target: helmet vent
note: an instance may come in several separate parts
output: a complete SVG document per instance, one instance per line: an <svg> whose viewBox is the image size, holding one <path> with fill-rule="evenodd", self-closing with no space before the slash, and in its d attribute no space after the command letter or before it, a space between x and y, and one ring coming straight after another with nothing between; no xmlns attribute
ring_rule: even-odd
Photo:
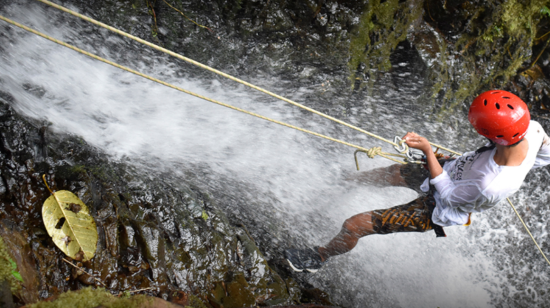
<svg viewBox="0 0 550 308"><path fill-rule="evenodd" d="M513 136L514 139L518 134L519 136L519 132L517 133L514 135Z"/></svg>
<svg viewBox="0 0 550 308"><path fill-rule="evenodd" d="M496 103L495 105L497 109L500 109L500 107L499 103Z"/></svg>
<svg viewBox="0 0 550 308"><path fill-rule="evenodd" d="M510 108L512 110L515 108L509 104L507 104L508 108Z"/></svg>
<svg viewBox="0 0 550 308"><path fill-rule="evenodd" d="M497 94L500 92L498 91L493 91L495 92L491 92L491 94Z"/></svg>
<svg viewBox="0 0 550 308"><path fill-rule="evenodd" d="M501 98L508 99L512 99L510 97L504 96Z"/></svg>
<svg viewBox="0 0 550 308"><path fill-rule="evenodd" d="M497 135L496 138L501 138L505 136L502 135Z"/></svg>
<svg viewBox="0 0 550 308"><path fill-rule="evenodd" d="M484 106L487 106L487 100L485 98L484 102Z"/></svg>

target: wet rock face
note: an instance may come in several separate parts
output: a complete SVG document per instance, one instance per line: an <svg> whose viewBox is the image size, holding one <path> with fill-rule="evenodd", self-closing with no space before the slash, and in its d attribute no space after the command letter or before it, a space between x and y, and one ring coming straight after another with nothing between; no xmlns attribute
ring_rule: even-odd
<svg viewBox="0 0 550 308"><path fill-rule="evenodd" d="M438 1L434 0L380 1L326 1L210 0L195 1L165 0L129 0L105 1L59 0L59 4L76 9L86 15L223 71L261 85L266 76L283 76L301 86L322 85L318 100L331 93L339 93L368 89L370 95L389 81L396 90L403 91L398 82L403 74L391 59L408 56L410 52L399 47L409 43L423 61L414 60L413 67L425 66L425 71L417 70L414 95L416 104L428 101L435 109L449 110L464 109L475 95L491 88L500 88L513 91L538 109L548 110L550 88L546 83L537 81L535 66L548 77L547 37L550 15L540 8L548 6L544 0L528 1ZM213 75L185 64L181 74L210 80ZM105 39L106 47L116 50L117 46ZM388 73L392 74L392 81L385 78Z"/></svg>
<svg viewBox="0 0 550 308"><path fill-rule="evenodd" d="M147 174L122 162L112 163L104 156L77 137L56 135L39 123L30 123L19 117L8 104L11 98L4 93L0 99L0 233L25 280L24 291L17 295L19 303L28 303L87 285L98 285L97 278L113 293L150 287L149 294L168 299L182 291L193 294L213 307L244 307L258 305L293 304L300 293L293 281L283 279L269 267L263 255L244 229L232 226L206 193L174 179L168 174ZM41 178L44 173L53 190L69 190L76 194L89 208L96 221L99 239L95 257L84 264L72 261L88 273L72 267L62 260L68 258L54 245L43 225L41 215L42 204L50 195Z"/></svg>
<svg viewBox="0 0 550 308"><path fill-rule="evenodd" d="M347 66L348 48L351 28L356 24L366 1L309 1L233 0L206 0L200 1L156 0L94 1L70 0L61 0L56 3L73 8L86 15L198 61L233 75L245 78L258 78L263 75L279 75L283 74L306 84L319 81L320 76L328 73L340 75L344 82L347 77L347 72L341 70ZM194 77L201 76L212 78L212 75L191 66L185 66L185 73Z"/></svg>

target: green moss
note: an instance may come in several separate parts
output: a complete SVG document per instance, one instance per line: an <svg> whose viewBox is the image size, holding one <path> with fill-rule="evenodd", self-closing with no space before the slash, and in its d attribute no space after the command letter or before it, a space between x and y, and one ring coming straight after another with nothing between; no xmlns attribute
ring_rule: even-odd
<svg viewBox="0 0 550 308"><path fill-rule="evenodd" d="M86 171L86 167L82 165L75 165L71 167L70 171L73 173L77 173L78 174L87 172Z"/></svg>
<svg viewBox="0 0 550 308"><path fill-rule="evenodd" d="M207 306L197 297L193 295L189 295L189 305L185 306L185 308L207 308Z"/></svg>
<svg viewBox="0 0 550 308"><path fill-rule="evenodd" d="M21 275L17 271L17 266L10 256L5 246L3 239L0 236L0 281L7 281L9 282L12 293L16 292L21 288L20 281L22 281Z"/></svg>
<svg viewBox="0 0 550 308"><path fill-rule="evenodd" d="M125 296L118 298L114 296L104 289L85 288L77 291L69 291L60 295L59 298L52 302L41 302L27 306L30 308L62 308L66 307L83 308L92 308L100 306L108 308L138 307L148 301L153 300L145 295Z"/></svg>
<svg viewBox="0 0 550 308"><path fill-rule="evenodd" d="M371 85L376 81L378 73L387 71L391 68L390 55L400 42L404 41L413 22L421 18L424 8L432 7L431 16L428 11L425 20L429 23L436 38L439 52L432 53L432 57L438 57L430 68L428 79L432 81L432 97L436 106L441 107L439 111L454 111L468 99L485 90L492 88L506 88L519 72L529 66L533 56L533 44L537 43L536 36L537 29L541 20L550 17L547 0L522 1L518 0L492 0L479 2L465 1L454 8L456 14L449 19L450 14L444 4L436 1L427 2L423 8L423 1L375 0L368 2L352 34L349 50L350 57L348 63L352 85L361 86ZM453 29L450 33L439 28ZM439 17L434 15L438 11Z"/></svg>
<svg viewBox="0 0 550 308"><path fill-rule="evenodd" d="M422 12L422 6L411 1L390 0L386 1L375 0L369 2L365 8L357 26L353 32L350 44L350 58L348 65L351 73L350 78L352 85L357 80L361 81L361 78L356 76L356 72L362 72L373 76L372 71L376 70L381 71L386 71L390 69L391 65L389 57L398 44L406 39L407 31L413 21L419 18Z"/></svg>
<svg viewBox="0 0 550 308"><path fill-rule="evenodd" d="M435 98L440 92L444 90L444 99L442 111L450 111L454 110L467 99L485 90L492 88L505 88L518 73L523 68L529 65L535 40L537 27L544 14L545 0L528 1L508 0L498 0L481 3L468 3L468 26L465 31L460 34L454 45L449 48L443 49L448 58L460 56L460 61L456 61L453 67L449 67L442 62L439 70L433 73L430 79L438 81L433 88Z"/></svg>

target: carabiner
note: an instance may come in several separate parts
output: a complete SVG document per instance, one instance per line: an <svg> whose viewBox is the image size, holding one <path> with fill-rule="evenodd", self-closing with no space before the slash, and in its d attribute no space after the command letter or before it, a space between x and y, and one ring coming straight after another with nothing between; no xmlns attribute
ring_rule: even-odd
<svg viewBox="0 0 550 308"><path fill-rule="evenodd" d="M395 135L394 142L397 145L394 145L395 150L402 154L405 154L409 152L409 148L407 144L404 142L406 141L397 136L396 137Z"/></svg>
<svg viewBox="0 0 550 308"><path fill-rule="evenodd" d="M415 149L411 149L405 142L406 141L397 136L395 136L394 141L397 145L394 145L394 148L400 153L405 155L406 157L405 161L410 162L408 163L424 164L426 163L424 154L420 151Z"/></svg>
<svg viewBox="0 0 550 308"><path fill-rule="evenodd" d="M405 155L407 155L407 157L406 161L410 163L421 164L426 164L426 157L422 151L415 149L410 149L409 147L409 152Z"/></svg>

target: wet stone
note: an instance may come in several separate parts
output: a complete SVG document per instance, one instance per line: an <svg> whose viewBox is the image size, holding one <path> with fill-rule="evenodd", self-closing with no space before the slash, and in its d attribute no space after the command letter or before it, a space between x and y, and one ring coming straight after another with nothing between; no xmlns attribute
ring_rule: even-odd
<svg viewBox="0 0 550 308"><path fill-rule="evenodd" d="M76 137L55 134L47 129L43 131L47 138L48 156L41 161L34 150L39 139L28 137L38 134L43 126L20 117L8 106L0 102L0 109L5 111L1 118L3 142L17 147L18 155L14 157L8 147L0 147L0 173L2 177L0 193L0 220L9 223L4 227L12 233L26 234L18 238L0 232L3 238L12 237L7 249L26 276L31 284L25 287L27 295L21 297L21 304L28 304L47 297L87 286L99 286L98 278L113 294L149 287L148 294L166 298L173 292L183 292L209 307L245 307L263 303L296 304L296 297L289 294L282 278L272 270L258 248L240 227L232 226L208 194L172 175L152 176L121 162L112 162L106 156ZM91 260L80 264L80 270L65 263L62 258L70 259L55 246L45 230L41 218L42 204L50 195L41 181L41 174L46 174L51 188L55 190L69 190L75 192L89 208L96 222L99 239L95 257ZM77 204L66 204L69 210L75 212L80 210ZM68 260L75 264L78 260Z"/></svg>

